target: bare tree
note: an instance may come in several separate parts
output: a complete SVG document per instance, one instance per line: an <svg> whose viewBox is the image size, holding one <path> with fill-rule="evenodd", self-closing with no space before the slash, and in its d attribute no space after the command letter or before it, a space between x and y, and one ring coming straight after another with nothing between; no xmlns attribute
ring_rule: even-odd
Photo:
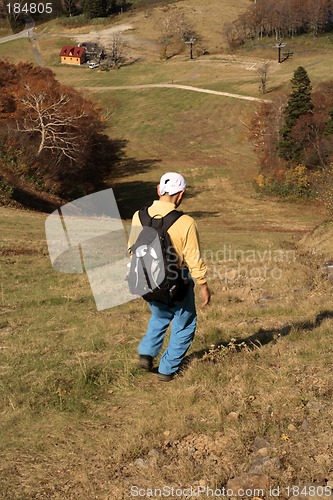
<svg viewBox="0 0 333 500"><path fill-rule="evenodd" d="M82 131L80 125L80 121L88 115L83 108L69 111L71 100L71 95L62 92L54 98L50 99L50 95L45 91L34 90L29 84L24 85L25 93L19 99L24 114L21 120L17 121L17 130L21 132L30 134L39 137L36 156L39 156L43 151L48 150L59 154L59 158L63 155L71 160L75 160L76 155L82 150Z"/></svg>
<svg viewBox="0 0 333 500"><path fill-rule="evenodd" d="M309 28L316 37L319 34L329 22L331 11L332 6L330 0L317 0L314 2L307 0L305 7L305 10L307 15Z"/></svg>
<svg viewBox="0 0 333 500"><path fill-rule="evenodd" d="M108 55L108 60L111 64L110 65L114 67L119 68L124 60L124 41L119 35L115 34L112 38L110 44L106 47L107 57Z"/></svg>
<svg viewBox="0 0 333 500"><path fill-rule="evenodd" d="M188 41L193 37L198 37L189 21L186 17L184 13L180 13L179 15L174 16L174 20L175 34L177 37L177 33L181 41L187 42Z"/></svg>
<svg viewBox="0 0 333 500"><path fill-rule="evenodd" d="M51 70L34 66L30 63L20 63L16 65L4 60L0 68L0 150L4 152L4 156L12 159L6 166L12 171L14 176L35 183L38 189L46 189L64 196L74 196L82 190L87 191L99 186L105 175L109 175L118 157L119 146L111 142L106 134L107 116L102 116L102 109L94 102L86 99L79 92L58 82Z"/></svg>
<svg viewBox="0 0 333 500"><path fill-rule="evenodd" d="M270 63L266 62L265 63L258 67L256 71L259 76L260 80L260 84L259 89L262 94L265 94L267 90L266 87L268 75L269 64Z"/></svg>
<svg viewBox="0 0 333 500"><path fill-rule="evenodd" d="M235 47L241 45L247 40L255 37L262 38L268 36L273 36L277 39L288 36L292 37L302 32L311 32L316 35L327 30L331 23L332 11L333 5L332 0L256 0L248 9L239 16L237 20L226 26L225 33L230 47Z"/></svg>
<svg viewBox="0 0 333 500"><path fill-rule="evenodd" d="M175 36L175 21L174 16L168 12L158 18L155 24L155 27L160 34L160 43L162 47L162 57L167 60L168 57L168 50L169 46L173 44Z"/></svg>
<svg viewBox="0 0 333 500"><path fill-rule="evenodd" d="M183 12L172 12L168 11L162 15L156 20L155 25L156 30L160 33L160 38L159 40L162 47L162 58L167 59L170 55L169 50L171 46L174 46L174 53L179 53L184 42L188 42L192 37L198 39L198 37L189 21Z"/></svg>

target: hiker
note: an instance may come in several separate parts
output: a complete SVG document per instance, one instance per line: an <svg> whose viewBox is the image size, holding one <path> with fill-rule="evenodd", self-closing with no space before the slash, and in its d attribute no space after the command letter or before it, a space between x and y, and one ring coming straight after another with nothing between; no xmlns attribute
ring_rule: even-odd
<svg viewBox="0 0 333 500"><path fill-rule="evenodd" d="M171 381L177 372L194 336L197 319L194 296L194 280L200 291L203 308L210 302L210 292L207 285L206 276L207 269L200 255L197 227L192 217L177 211L179 216L167 231L176 254L177 266L181 270L185 285L180 287L182 296L176 296L175 302L165 303L155 300L148 300L151 316L146 333L138 347L140 367L148 371L152 371L154 359L161 350L164 336L171 321L171 330L169 343L160 360L158 371L158 380L167 382ZM166 221L169 213L177 216L174 211L181 204L186 187L185 179L179 173L171 172L163 175L157 188L159 199L154 201L146 210L149 219L154 221L161 220ZM132 221L132 227L128 245L129 253L143 230L140 218L142 211L137 211L134 215Z"/></svg>

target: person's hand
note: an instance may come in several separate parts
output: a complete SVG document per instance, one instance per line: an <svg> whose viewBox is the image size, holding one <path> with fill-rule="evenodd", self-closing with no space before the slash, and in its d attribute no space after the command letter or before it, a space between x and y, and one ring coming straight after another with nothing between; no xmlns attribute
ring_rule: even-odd
<svg viewBox="0 0 333 500"><path fill-rule="evenodd" d="M210 291L208 287L207 283L200 285L200 289L202 304L201 303L203 309L205 307L209 304L211 296Z"/></svg>

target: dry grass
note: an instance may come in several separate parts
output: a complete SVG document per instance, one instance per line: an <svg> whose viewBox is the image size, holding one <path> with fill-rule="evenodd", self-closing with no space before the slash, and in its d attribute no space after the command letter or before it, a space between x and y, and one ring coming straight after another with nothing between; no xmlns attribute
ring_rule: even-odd
<svg viewBox="0 0 333 500"><path fill-rule="evenodd" d="M37 498L122 500L129 497L132 485L153 489L164 485L186 487L197 484L221 487L231 478L250 470L255 455L250 446L258 434L268 440L271 459L267 471L270 485L294 485L332 479L332 375L329 368L332 355L332 284L322 270L322 256L296 253L296 243L325 216L321 207L290 204L259 198L251 186L258 167L243 124L254 110L254 104L226 98L189 93L178 90L151 89L146 91L104 91L88 94L111 111L109 130L112 137L124 141L126 158L118 178L110 180L127 224L133 211L153 197L160 173L170 169L182 170L190 186L183 208L197 219L209 272L213 303L205 310L198 309L199 325L184 372L170 384L158 384L156 374L138 370L136 346L144 333L149 316L147 305L139 300L97 314L86 276L56 274L49 263L44 231L45 215L1 208L0 370L1 452L0 481L1 497L8 500ZM228 59L195 64L180 60L137 64L106 75L78 68L53 67L61 80L79 87L100 85L174 81L256 94L253 71L246 69L251 58L241 53L237 61ZM217 29L218 18L204 21L200 8L188 0L171 8L192 7L213 36ZM293 63L273 68L271 85L287 82ZM51 63L57 51L51 40L39 41L44 60ZM317 80L322 77L325 62L313 67ZM223 8L222 2L216 2L215 9Z"/></svg>
<svg viewBox="0 0 333 500"><path fill-rule="evenodd" d="M200 43L212 53L220 52L221 50L226 48L223 32L223 28L225 23L234 21L237 17L249 4L249 0L242 0L236 3L229 0L213 0L206 4L199 5L196 0L184 0L170 5L159 7L155 7L154 9L136 13L134 16L130 16L130 19L141 38L156 42L156 20L167 13L174 12L184 14L194 27L200 38ZM122 19L126 19L125 15Z"/></svg>
<svg viewBox="0 0 333 500"><path fill-rule="evenodd" d="M0 59L7 59L15 63L21 61L35 62L34 55L32 49L32 45L28 39L20 39L16 40L2 44L0 44Z"/></svg>
<svg viewBox="0 0 333 500"><path fill-rule="evenodd" d="M85 277L60 275L50 269L43 236L43 216L2 209L2 284L0 338L1 342L2 470L2 498L127 498L131 487L189 486L204 481L211 487L222 487L229 478L249 470L254 455L250 448L255 435L260 435L270 442L270 454L279 460L280 467L269 470L270 484L288 485L321 480L330 474L330 452L332 444L331 374L326 370L330 363L332 335L331 284L319 271L319 261L289 252L289 262L274 262L275 250L293 251L292 239L289 233L252 232L230 231L228 239L233 252L213 255L207 252L220 244L212 230L203 231L203 243L210 269L210 283L213 293L212 305L205 311L199 310L199 328L191 350L187 369L171 384L158 384L155 373L146 374L137 369L136 346L148 320L148 309L141 300L101 313L96 313ZM241 273L232 274L239 264L243 267ZM273 253L266 252L268 243Z"/></svg>

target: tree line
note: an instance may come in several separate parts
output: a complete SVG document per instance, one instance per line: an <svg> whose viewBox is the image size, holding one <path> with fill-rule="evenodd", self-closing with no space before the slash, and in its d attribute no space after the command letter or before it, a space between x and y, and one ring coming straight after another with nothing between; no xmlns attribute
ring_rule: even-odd
<svg viewBox="0 0 333 500"><path fill-rule="evenodd" d="M298 196L316 195L320 191L327 194L333 187L333 81L320 82L314 91L309 76L304 67L300 66L295 70L291 83L291 91L289 95L285 93L275 96L271 102L262 104L251 121L249 128L251 138L254 143L259 159L261 172L258 181L260 187L278 194L294 194Z"/></svg>
<svg viewBox="0 0 333 500"><path fill-rule="evenodd" d="M129 9L132 5L131 3L125 0L83 0L81 3L76 0L63 0L63 4L65 13L69 16L74 16L82 13L86 15L87 18L107 17L111 15L119 13Z"/></svg>
<svg viewBox="0 0 333 500"><path fill-rule="evenodd" d="M98 107L75 90L59 83L51 70L34 66L30 63L20 63L16 65L3 59L0 64L0 190L10 192L16 186L33 186L43 193L47 192L68 199L90 192L101 186L106 175L110 175L118 154L116 145L105 133L106 121Z"/></svg>
<svg viewBox="0 0 333 500"><path fill-rule="evenodd" d="M316 36L319 34L329 30L332 26L333 14L333 0L256 0L244 13L240 15L236 21L225 25L225 33L229 46L233 48L240 46L248 40L274 36L277 40L285 37L291 37L305 33L311 33Z"/></svg>
<svg viewBox="0 0 333 500"><path fill-rule="evenodd" d="M76 16L84 13L87 18L106 17L128 10L132 7L132 3L125 0L53 0L51 12L47 13L41 3L37 11L30 14L30 1L22 0L0 0L0 20L8 18L13 29L21 29L24 27L27 14L33 17L35 21L49 20L52 17L56 17L63 13L69 17Z"/></svg>

